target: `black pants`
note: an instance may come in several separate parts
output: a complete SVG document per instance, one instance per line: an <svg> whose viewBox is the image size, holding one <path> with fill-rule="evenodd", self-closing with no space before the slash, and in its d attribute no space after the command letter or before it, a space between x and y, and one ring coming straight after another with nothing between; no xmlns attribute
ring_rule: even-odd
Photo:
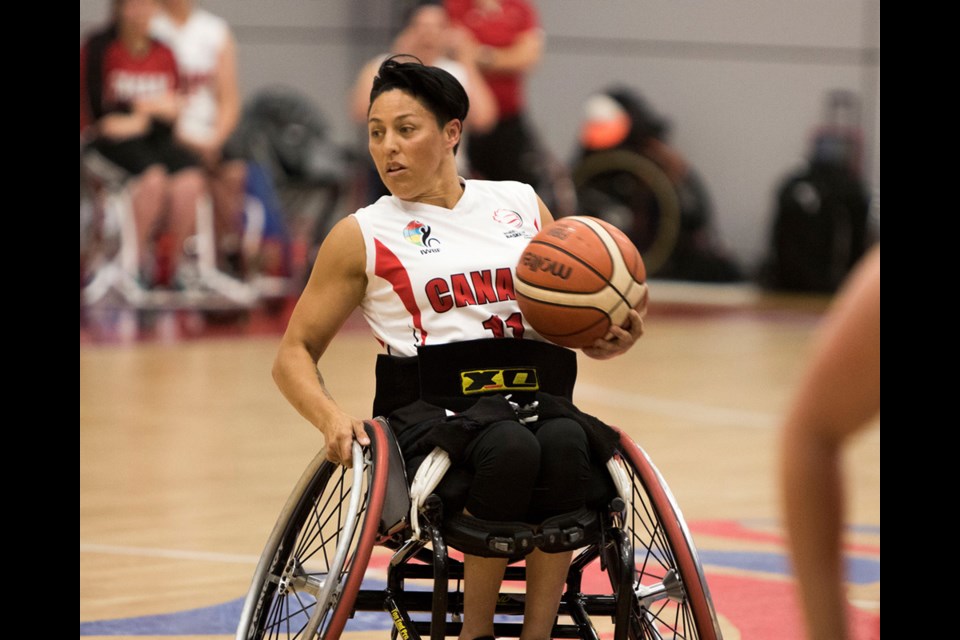
<svg viewBox="0 0 960 640"><path fill-rule="evenodd" d="M442 499L447 513L458 513L464 509L477 518L495 521L517 521L538 523L549 517L576 510L585 506L599 508L613 496L613 486L606 468L591 462L586 434L578 423L568 418L554 418L529 426L513 421L503 421L492 424L470 442L465 453L466 464L449 470L435 492ZM422 457L410 461L410 472L415 471L423 461Z"/></svg>
<svg viewBox="0 0 960 640"><path fill-rule="evenodd" d="M200 160L192 152L175 142L171 133L161 128L155 129L146 135L119 141L113 141L106 139L96 139L87 146L89 152L97 152L109 161L132 176L140 175L153 165L161 165L171 174L182 170L201 166Z"/></svg>

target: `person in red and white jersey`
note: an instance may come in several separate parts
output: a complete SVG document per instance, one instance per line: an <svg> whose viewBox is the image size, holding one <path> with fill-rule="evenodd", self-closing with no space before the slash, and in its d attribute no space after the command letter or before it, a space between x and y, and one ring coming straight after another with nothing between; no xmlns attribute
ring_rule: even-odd
<svg viewBox="0 0 960 640"><path fill-rule="evenodd" d="M329 460L350 465L352 443L369 444L362 420L343 411L328 392L317 364L347 318L359 307L386 352L378 356L375 414L388 416L411 474L432 448L431 418L458 417L493 402L508 419L487 419L458 445L447 443L453 466L437 488L447 514L465 514L486 520L535 522L609 501L610 480L594 452L612 430L595 419L587 419L568 401L569 393L549 389L546 379L555 376L558 390L575 379L576 353L543 341L524 320L513 288L514 269L531 236L553 220L551 214L529 184L470 180L458 177L455 157L470 103L463 88L449 72L396 57L385 60L373 81L367 118L369 150L380 175L391 194L339 221L321 245L310 279L298 301L280 345L273 368L274 379L290 403L323 434ZM524 637L549 638L573 551L545 552L538 548L525 557L528 574ZM463 640L492 637L494 607L508 559L466 555ZM593 358L607 358L626 352L643 333L642 315L633 310L628 321L583 351ZM511 357L524 353L525 374L498 382L478 371L480 360ZM530 390L540 402L539 417L533 419L508 405ZM564 408L547 417L544 407L553 401Z"/></svg>
<svg viewBox="0 0 960 640"><path fill-rule="evenodd" d="M175 59L170 49L149 36L149 22L157 7L155 0L115 0L110 24L85 39L80 52L80 122L81 144L86 161L105 171L135 180L132 190L133 209L137 230L138 254L141 262L140 273L132 275L145 285L150 285L154 267L149 247L164 218L175 249L170 257L172 269L176 268L185 239L193 233L197 203L204 190L203 176L196 156L176 142L172 132L181 107L179 96L180 79Z"/></svg>

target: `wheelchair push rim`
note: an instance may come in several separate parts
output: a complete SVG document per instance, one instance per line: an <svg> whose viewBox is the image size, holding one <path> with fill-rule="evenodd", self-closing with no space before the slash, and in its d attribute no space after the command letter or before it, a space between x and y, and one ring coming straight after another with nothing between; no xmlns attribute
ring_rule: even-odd
<svg viewBox="0 0 960 640"><path fill-rule="evenodd" d="M236 636L237 640L268 638L338 638L353 610L354 602L376 541L386 487L387 448L384 444L382 432L368 423L367 431L371 438L370 448L362 448L354 442L352 469L346 469L327 460L323 449L305 470L285 505L263 552L245 601ZM318 563L324 570L316 571Z"/></svg>

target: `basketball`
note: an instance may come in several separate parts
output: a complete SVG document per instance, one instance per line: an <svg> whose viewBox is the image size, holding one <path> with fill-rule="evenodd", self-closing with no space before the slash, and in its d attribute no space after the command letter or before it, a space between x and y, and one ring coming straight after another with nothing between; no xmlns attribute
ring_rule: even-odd
<svg viewBox="0 0 960 640"><path fill-rule="evenodd" d="M541 336L558 345L574 348L587 347L606 335L611 325L620 326L624 324L631 309L644 309L648 297L645 266L638 250L625 234L612 225L595 217L583 216L568 216L551 223L530 240L517 265L515 287L521 312L526 320Z"/></svg>

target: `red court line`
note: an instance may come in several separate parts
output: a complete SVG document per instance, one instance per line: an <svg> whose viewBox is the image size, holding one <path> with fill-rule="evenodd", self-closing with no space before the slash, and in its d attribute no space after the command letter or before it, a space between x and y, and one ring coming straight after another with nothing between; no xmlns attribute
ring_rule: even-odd
<svg viewBox="0 0 960 640"><path fill-rule="evenodd" d="M729 538L747 541L769 543L786 547L787 541L783 535L751 529L736 521L716 520L708 520L706 521L698 521L689 524L690 531L695 534ZM880 546L858 543L849 543L844 545L844 549L849 552L880 555Z"/></svg>

